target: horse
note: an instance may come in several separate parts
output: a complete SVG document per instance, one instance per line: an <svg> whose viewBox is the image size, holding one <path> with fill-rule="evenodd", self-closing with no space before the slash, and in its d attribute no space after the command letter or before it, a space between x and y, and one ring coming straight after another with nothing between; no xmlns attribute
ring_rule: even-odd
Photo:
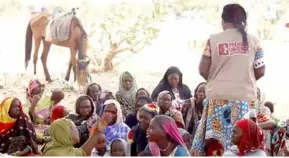
<svg viewBox="0 0 289 158"><path fill-rule="evenodd" d="M70 12L66 14L73 14L73 16L70 23L68 39L63 41L59 41L53 40L49 41L45 40L47 25L52 15L46 11L34 13L27 26L26 32L25 49L25 68L26 70L31 57L32 45L32 37L34 40L34 53L33 57L34 71L34 75L36 75L37 69L38 52L42 40L43 46L43 51L41 57L42 64L45 76L46 81L52 82L47 66L47 59L51 45L53 44L58 46L65 47L70 49L70 58L65 78L66 81L69 81L71 69L73 68L74 76L74 81L78 80L77 81L80 86L85 86L89 74L88 73L87 67L90 61L87 56L88 41L87 34L83 28L79 20L75 15L75 8ZM78 51L78 59L75 57Z"/></svg>

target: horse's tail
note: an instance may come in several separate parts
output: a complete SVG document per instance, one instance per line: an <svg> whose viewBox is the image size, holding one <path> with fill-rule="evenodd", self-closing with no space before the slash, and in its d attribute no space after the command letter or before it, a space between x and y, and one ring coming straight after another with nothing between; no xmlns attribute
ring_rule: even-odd
<svg viewBox="0 0 289 158"><path fill-rule="evenodd" d="M31 21L30 21L27 26L26 33L25 48L25 69L27 69L28 64L31 58L32 44L32 31L30 23L31 25Z"/></svg>

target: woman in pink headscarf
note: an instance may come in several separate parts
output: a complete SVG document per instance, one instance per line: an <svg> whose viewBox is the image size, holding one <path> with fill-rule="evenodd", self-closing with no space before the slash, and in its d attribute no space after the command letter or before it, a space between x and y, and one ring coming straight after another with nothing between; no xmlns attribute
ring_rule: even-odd
<svg viewBox="0 0 289 158"><path fill-rule="evenodd" d="M149 127L147 131L147 135L149 143L145 150L145 152L149 152L154 156L190 156L185 143L182 138L181 134L179 133L178 128L175 122L171 117L164 115L158 115L160 116L155 116L151 121Z"/></svg>

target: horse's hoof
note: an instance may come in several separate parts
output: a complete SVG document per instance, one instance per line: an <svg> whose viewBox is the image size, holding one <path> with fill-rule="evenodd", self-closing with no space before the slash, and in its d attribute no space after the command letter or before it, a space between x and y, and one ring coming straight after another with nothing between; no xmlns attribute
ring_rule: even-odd
<svg viewBox="0 0 289 158"><path fill-rule="evenodd" d="M49 83L52 83L54 81L51 79L47 79L45 80Z"/></svg>

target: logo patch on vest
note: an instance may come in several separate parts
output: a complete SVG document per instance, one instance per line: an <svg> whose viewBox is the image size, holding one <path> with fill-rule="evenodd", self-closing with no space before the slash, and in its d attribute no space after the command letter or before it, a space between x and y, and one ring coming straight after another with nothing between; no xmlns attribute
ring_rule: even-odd
<svg viewBox="0 0 289 158"><path fill-rule="evenodd" d="M225 56L242 55L247 55L249 54L248 47L249 46L245 46L244 47L243 42L228 42L224 43L219 43L218 46L218 54L221 56Z"/></svg>

